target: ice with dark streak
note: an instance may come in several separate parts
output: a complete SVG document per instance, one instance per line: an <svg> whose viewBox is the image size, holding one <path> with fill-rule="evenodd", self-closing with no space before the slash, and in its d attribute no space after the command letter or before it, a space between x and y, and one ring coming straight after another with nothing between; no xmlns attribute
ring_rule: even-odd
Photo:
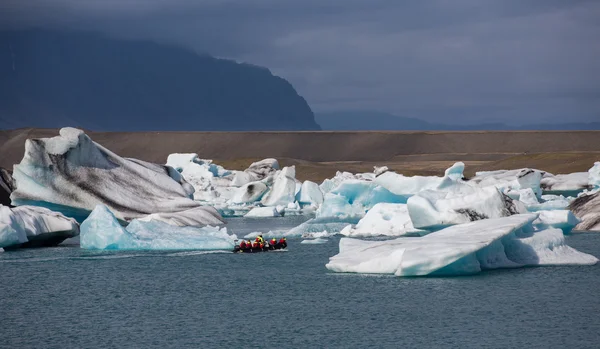
<svg viewBox="0 0 600 349"><path fill-rule="evenodd" d="M13 176L16 183L16 190L10 195L14 205L30 205L43 206L76 218L81 221L99 204L107 205L118 219L127 221L157 213L174 213L199 208L200 204L189 198L193 193L193 187L186 182L177 171L170 167L121 157L91 140L83 131L73 128L62 128L59 136L50 138L28 139L25 145L25 154L20 164L14 166Z"/></svg>

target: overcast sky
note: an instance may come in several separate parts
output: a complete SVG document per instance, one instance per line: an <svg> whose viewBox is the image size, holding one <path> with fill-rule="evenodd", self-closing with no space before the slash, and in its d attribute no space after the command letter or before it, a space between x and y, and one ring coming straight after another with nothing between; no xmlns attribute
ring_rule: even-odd
<svg viewBox="0 0 600 349"><path fill-rule="evenodd" d="M342 110L376 110L433 121L471 123L503 121L516 124L541 122L600 121L600 1L556 0L337 0L0 0L0 27L5 28L47 26L100 31L119 36L175 42L212 55L262 65L291 82L316 112Z"/></svg>

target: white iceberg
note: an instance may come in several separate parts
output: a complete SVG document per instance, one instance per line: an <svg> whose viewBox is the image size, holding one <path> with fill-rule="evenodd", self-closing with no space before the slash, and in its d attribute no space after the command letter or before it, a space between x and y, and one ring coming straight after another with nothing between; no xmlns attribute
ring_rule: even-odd
<svg viewBox="0 0 600 349"><path fill-rule="evenodd" d="M533 190L538 198L542 193L541 186L541 181L544 176L547 176L546 172L534 169L525 168L523 169L509 170L487 171L477 172L475 177L471 178L469 181L470 184L480 186L480 187L493 186L504 192L529 188Z"/></svg>
<svg viewBox="0 0 600 349"><path fill-rule="evenodd" d="M280 235L288 237L293 236L318 237L330 236L338 233L350 223L357 223L358 220L355 221L332 217L327 217L323 218L313 218L299 225ZM313 235L318 232L321 235ZM322 233L330 234L331 235L326 235Z"/></svg>
<svg viewBox="0 0 600 349"><path fill-rule="evenodd" d="M459 224L477 220L505 217L513 214L526 212L524 206L518 206L508 197L500 193L498 189L493 187L475 188L471 188L468 193L435 191L431 190L421 192L409 199L407 204L410 217L414 227L427 230L442 228L451 225Z"/></svg>
<svg viewBox="0 0 600 349"><path fill-rule="evenodd" d="M27 139L25 146L25 154L20 164L14 166L13 176L16 182L17 189L11 194L12 204L43 206L81 220L98 204L107 204L119 219L128 220L145 216L153 213L176 212L198 207L198 203L189 198L194 189L182 179L180 174L171 167L153 164L134 159L126 159L95 143L80 130L72 128L62 128L58 137L38 139Z"/></svg>
<svg viewBox="0 0 600 349"><path fill-rule="evenodd" d="M318 238L314 239L310 239L301 241L301 244L323 244L328 242L328 239Z"/></svg>
<svg viewBox="0 0 600 349"><path fill-rule="evenodd" d="M340 234L350 237L392 236L415 235L425 235L427 231L414 228L406 204L378 203L357 223L355 227L350 226L342 230Z"/></svg>
<svg viewBox="0 0 600 349"><path fill-rule="evenodd" d="M588 183L588 172L581 172L577 173L563 174L545 176L540 183L542 189L544 193L553 194L558 194L571 195L575 196L580 192L586 189L591 189L592 186Z"/></svg>
<svg viewBox="0 0 600 349"><path fill-rule="evenodd" d="M137 219L141 221L161 221L171 225L180 226L192 226L199 227L207 225L219 225L225 223L221 216L215 208L208 206L203 206L172 213L158 213L150 215Z"/></svg>
<svg viewBox="0 0 600 349"><path fill-rule="evenodd" d="M588 171L588 182L589 186L597 188L600 188L600 162L595 162L593 167Z"/></svg>
<svg viewBox="0 0 600 349"><path fill-rule="evenodd" d="M220 228L208 226L202 228L192 227L178 227L159 221L143 221L135 219L127 227L123 227L109 209L103 205L98 205L89 216L81 225L80 247L86 249L109 250L232 250L234 246L235 235L228 235L226 228Z"/></svg>
<svg viewBox="0 0 600 349"><path fill-rule="evenodd" d="M232 198L230 199L230 203L235 204L246 204L253 203L259 201L262 197L268 190L267 185L261 182L250 182L236 189L234 193Z"/></svg>
<svg viewBox="0 0 600 349"><path fill-rule="evenodd" d="M295 201L296 188L295 171L295 166L285 167L275 176L275 178L273 185L260 201L265 206L269 206L286 205Z"/></svg>
<svg viewBox="0 0 600 349"><path fill-rule="evenodd" d="M301 204L308 205L312 205L316 207L320 206L324 200L323 194L318 184L308 180L303 182L301 186L299 191L296 196L296 201Z"/></svg>
<svg viewBox="0 0 600 349"><path fill-rule="evenodd" d="M277 217L281 216L280 211L278 211L276 207L255 207L243 216L246 217Z"/></svg>
<svg viewBox="0 0 600 349"><path fill-rule="evenodd" d="M534 214L525 214L495 219L490 219L453 226L422 237L406 238L384 241L364 241L348 238L341 238L338 255L331 257L326 267L335 272L370 273L392 274L400 276L447 275L473 274L486 269L509 268L527 265L549 265L572 264L591 265L599 262L596 257L580 252L565 245L564 238L560 229L540 232L531 232L531 224L538 216Z"/></svg>
<svg viewBox="0 0 600 349"><path fill-rule="evenodd" d="M545 228L558 228L562 230L565 234L569 233L580 221L571 211L567 210L554 210L550 211L539 211L539 216L533 223L534 225L539 226Z"/></svg>
<svg viewBox="0 0 600 349"><path fill-rule="evenodd" d="M74 219L68 218L61 214L42 207L30 206L23 206L12 208L6 206L0 205L0 248L9 247L29 247L52 246L57 245L66 239L79 235L79 225Z"/></svg>

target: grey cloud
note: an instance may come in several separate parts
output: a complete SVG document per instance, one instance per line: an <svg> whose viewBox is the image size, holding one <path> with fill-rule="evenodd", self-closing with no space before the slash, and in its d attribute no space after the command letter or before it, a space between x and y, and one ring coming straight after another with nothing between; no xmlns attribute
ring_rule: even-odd
<svg viewBox="0 0 600 349"><path fill-rule="evenodd" d="M596 77L600 69L599 25L600 5L597 1L527 0L434 0L426 1L364 0L296 0L171 0L125 1L29 0L26 7L22 0L4 0L0 5L0 22L6 27L48 26L101 31L121 37L145 38L176 43L218 56L263 65L292 82L315 110L358 109L373 109L438 121L489 122L504 120L520 122L527 118L532 122L559 121L566 115L582 121L590 121L600 118L600 84Z"/></svg>

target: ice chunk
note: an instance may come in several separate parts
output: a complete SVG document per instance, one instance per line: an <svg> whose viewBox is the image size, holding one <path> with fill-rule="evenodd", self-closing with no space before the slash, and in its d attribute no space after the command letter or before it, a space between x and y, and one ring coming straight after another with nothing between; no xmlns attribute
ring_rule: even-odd
<svg viewBox="0 0 600 349"><path fill-rule="evenodd" d="M11 174L4 168L0 168L0 205L5 205L7 206L11 205L10 195L15 188L14 181Z"/></svg>
<svg viewBox="0 0 600 349"><path fill-rule="evenodd" d="M435 191L430 190L421 192L408 200L408 211L414 227L427 230L434 229L438 229L446 226L484 219L505 217L516 213L525 212L524 207L520 208L509 198L501 193L494 187L484 187L486 188L473 189L472 193L466 194Z"/></svg>
<svg viewBox="0 0 600 349"><path fill-rule="evenodd" d="M477 172L475 177L469 180L470 184L482 187L490 186L494 186L504 192L510 190L517 190L531 188L538 198L541 194L541 184L542 177L546 175L546 172L534 169L524 168L524 169Z"/></svg>
<svg viewBox="0 0 600 349"><path fill-rule="evenodd" d="M567 210L555 210L551 211L540 211L538 219L534 220L534 225L538 225L547 228L557 228L561 229L565 233L569 233L580 221L571 211Z"/></svg>
<svg viewBox="0 0 600 349"><path fill-rule="evenodd" d="M374 182L370 182L358 180L347 180L342 182L334 189L325 195L323 203L317 212L317 217L323 218L328 217L336 217L344 219L358 220L363 217L366 212L376 204L381 202L394 203L403 203L405 199L403 196L396 195Z"/></svg>
<svg viewBox="0 0 600 349"><path fill-rule="evenodd" d="M387 236L420 235L425 235L427 231L416 229L413 225L409 215L407 205L403 204L378 203L363 217L353 229L351 226L342 230L340 234L351 237Z"/></svg>
<svg viewBox="0 0 600 349"><path fill-rule="evenodd" d="M255 207L247 213L244 217L276 217L281 216L280 211L278 211L276 207Z"/></svg>
<svg viewBox="0 0 600 349"><path fill-rule="evenodd" d="M585 189L591 189L592 187L588 182L588 172L579 172L581 173L562 174L545 176L541 181L541 187L544 193L550 193L576 196L577 194Z"/></svg>
<svg viewBox="0 0 600 349"><path fill-rule="evenodd" d="M291 202L295 202L295 190L296 186L295 177L295 166L285 167L276 175L272 188L264 195L261 201L264 206L269 206L286 205Z"/></svg>
<svg viewBox="0 0 600 349"><path fill-rule="evenodd" d="M575 250L564 244L564 238L559 238L558 233L563 234L558 230L532 233L530 228L537 215L525 214L501 218L483 220L454 226L417 238L401 238L385 241L364 241L347 238L340 239L339 254L330 258L330 262L325 266L330 270L337 272L372 273L394 274L398 276L451 275L470 274L486 269L513 267L524 265L569 264L595 264L598 260L594 257ZM553 249L560 246L566 246L554 252Z"/></svg>
<svg viewBox="0 0 600 349"><path fill-rule="evenodd" d="M389 168L387 166L383 166L379 167L378 166L374 166L374 174L376 177L384 173L389 171Z"/></svg>
<svg viewBox="0 0 600 349"><path fill-rule="evenodd" d="M588 184L596 188L600 188L600 162L595 162L594 166L588 171Z"/></svg>
<svg viewBox="0 0 600 349"><path fill-rule="evenodd" d="M375 179L375 183L386 189L397 196L403 198L402 203L406 203L407 199L412 196L423 190L432 189L436 189L439 184L441 183L442 179L441 177L431 176L427 177L419 176L408 177L392 172L386 172Z"/></svg>
<svg viewBox="0 0 600 349"><path fill-rule="evenodd" d="M255 203L253 202L259 201L268 189L267 185L261 182L252 182L248 183L237 189L230 200L231 203L236 204Z"/></svg>
<svg viewBox="0 0 600 349"><path fill-rule="evenodd" d="M592 193L587 193L580 196L570 204L569 209L582 221L573 229L579 231L600 231L600 190Z"/></svg>
<svg viewBox="0 0 600 349"><path fill-rule="evenodd" d="M328 242L328 239L318 238L314 239L304 240L300 243L303 244L323 244Z"/></svg>
<svg viewBox="0 0 600 349"><path fill-rule="evenodd" d="M122 227L109 209L103 205L98 205L81 226L81 235L80 244L83 249L114 250L228 250L233 249L236 237L228 235L226 228L220 228L207 226L202 228L190 227L178 227L159 221L147 221L134 220L126 227Z"/></svg>
<svg viewBox="0 0 600 349"><path fill-rule="evenodd" d="M224 223L224 221L218 212L214 207L207 206L203 206L187 210L173 213L162 213L152 214L142 218L139 218L140 221L161 221L171 225L180 226L194 226L198 227L208 225L219 225Z"/></svg>
<svg viewBox="0 0 600 349"><path fill-rule="evenodd" d="M23 206L12 208L0 205L0 247L8 247L19 246L26 247L53 246L57 245L66 239L79 235L79 226L74 219L68 218L61 214L42 207L30 206Z"/></svg>
<svg viewBox="0 0 600 349"><path fill-rule="evenodd" d="M300 204L311 205L317 207L322 204L324 199L323 194L320 189L318 184L307 180L302 184L299 192L296 197L296 199Z"/></svg>
<svg viewBox="0 0 600 349"><path fill-rule="evenodd" d="M126 220L145 216L152 213L177 212L200 206L189 198L189 190L170 176L175 172L171 167L153 164L138 160L122 158L109 150L93 142L83 131L70 128L62 128L58 137L26 140L25 154L20 164L14 166L14 178L18 188L10 195L14 204L44 206L82 220L97 204L105 204L110 207L118 218Z"/></svg>
<svg viewBox="0 0 600 349"><path fill-rule="evenodd" d="M463 162L458 162L454 164L449 168L445 170L445 177L449 178L456 181L458 180L462 180L465 166Z"/></svg>
<svg viewBox="0 0 600 349"><path fill-rule="evenodd" d="M327 233L333 235L339 232L350 223L356 223L359 221L348 220L339 218L327 217L325 218L314 218L307 221L294 228L283 234L283 236L311 236L309 234L326 232Z"/></svg>

